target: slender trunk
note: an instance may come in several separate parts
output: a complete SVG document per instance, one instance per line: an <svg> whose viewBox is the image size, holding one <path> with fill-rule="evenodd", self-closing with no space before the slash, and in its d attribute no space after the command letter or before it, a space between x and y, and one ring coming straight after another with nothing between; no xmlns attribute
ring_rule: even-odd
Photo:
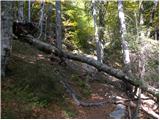
<svg viewBox="0 0 160 120"><path fill-rule="evenodd" d="M145 35L144 34L144 27L143 29L144 21L143 16L144 10L143 5L143 1L141 1L139 6L140 8L140 13L139 11L140 17L140 35L143 39Z"/></svg>
<svg viewBox="0 0 160 120"><path fill-rule="evenodd" d="M19 21L23 22L24 20L24 1L18 1L18 21Z"/></svg>
<svg viewBox="0 0 160 120"><path fill-rule="evenodd" d="M150 26L152 25L153 21L156 8L158 4L158 0L154 0L154 4L150 14L150 20L148 26L147 24L147 29L146 36L149 37L150 35L151 30Z"/></svg>
<svg viewBox="0 0 160 120"><path fill-rule="evenodd" d="M52 18L53 9L52 11L53 5L51 4L50 3L48 7L47 11L48 9L47 14L47 35L50 39L51 38L55 35L52 34L54 33L52 27L53 29L52 25L52 21L51 16Z"/></svg>
<svg viewBox="0 0 160 120"><path fill-rule="evenodd" d="M144 83L145 67L145 54L144 56L145 50L145 44L143 42L144 32L142 28L142 27L144 23L143 17L143 13L144 9L143 8L143 4L141 0L140 5L140 17L139 21L140 27L142 29L139 29L138 25L137 27L137 31L140 32L140 36L138 36L139 44L140 42L139 51L140 51L139 54L139 66L138 64L139 68L138 70L139 74L139 79L141 83ZM141 92L142 92L141 88L138 88L134 91L137 91L134 93L136 93L138 97L137 106L133 117L136 119L139 119L140 117L141 100Z"/></svg>
<svg viewBox="0 0 160 120"><path fill-rule="evenodd" d="M139 38L140 42L139 51L140 49L139 58L139 79L141 83L144 83L145 67L145 54L144 56L145 50L144 52L145 48L145 45L143 43L143 38L141 37ZM135 119L139 119L140 115L139 111L140 113L141 103L141 91L142 93L141 88L139 88L135 91L137 91L138 101L137 100L137 105L134 117Z"/></svg>
<svg viewBox="0 0 160 120"><path fill-rule="evenodd" d="M95 33L96 46L97 60L102 63L103 63L103 46L102 42L99 38L99 32L98 34L99 29L98 31L97 18L96 4L96 0L92 0L93 10L94 25Z"/></svg>
<svg viewBox="0 0 160 120"><path fill-rule="evenodd" d="M41 0L41 4L40 15L39 24L40 30L40 34L38 38L40 38L43 32L43 28L44 16L44 12L45 0Z"/></svg>
<svg viewBox="0 0 160 120"><path fill-rule="evenodd" d="M8 1L1 1L1 76L4 77L5 77L5 74L6 70L10 55L11 51L12 33L12 29L13 19L13 8L12 10L13 5L11 4L14 2Z"/></svg>
<svg viewBox="0 0 160 120"><path fill-rule="evenodd" d="M153 22L155 11L158 4L158 0L154 0L154 4L152 10L151 9L150 20L150 24Z"/></svg>
<svg viewBox="0 0 160 120"><path fill-rule="evenodd" d="M136 32L136 40L139 39L139 34L138 23L137 14L135 10L134 14L135 20Z"/></svg>
<svg viewBox="0 0 160 120"><path fill-rule="evenodd" d="M129 50L128 46L128 42L126 40L126 33L127 35L126 27L125 18L123 10L123 7L122 0L118 0L118 11L120 23L120 27L121 39L121 43L123 54L123 61L125 66L124 70L127 72L131 72L130 63Z"/></svg>
<svg viewBox="0 0 160 120"><path fill-rule="evenodd" d="M100 60L103 64L104 54L104 42L103 44L104 40L103 41L104 38L104 33L105 23L103 22L105 22L104 18L106 13L106 10L103 5L104 3L105 2L101 1L99 3L100 7L99 5L99 36L100 50L100 57L101 59Z"/></svg>
<svg viewBox="0 0 160 120"><path fill-rule="evenodd" d="M156 25L154 32L154 36L155 40L159 40L159 29Z"/></svg>
<svg viewBox="0 0 160 120"><path fill-rule="evenodd" d="M131 77L132 76L130 62L129 52L128 43L126 40L126 33L127 35L126 27L125 18L123 10L123 7L122 0L118 0L118 11L120 23L120 27L121 39L121 43L123 55L124 69L123 69L126 74ZM133 96L132 94L132 90L133 90L132 86L126 82L125 85L126 83L126 92L128 96Z"/></svg>
<svg viewBox="0 0 160 120"><path fill-rule="evenodd" d="M138 97L136 109L134 113L133 112L133 117L131 118L136 119L140 119L140 114L141 100L141 90L142 89L138 88Z"/></svg>
<svg viewBox="0 0 160 120"><path fill-rule="evenodd" d="M31 22L31 1L29 0L28 3L28 22Z"/></svg>
<svg viewBox="0 0 160 120"><path fill-rule="evenodd" d="M44 33L44 39L46 42L47 36L47 24L48 24L47 20L47 16L45 14L45 24L44 28L45 26Z"/></svg>
<svg viewBox="0 0 160 120"><path fill-rule="evenodd" d="M61 15L61 1L56 1L56 47L60 50L62 50L62 29L61 26L62 28Z"/></svg>
<svg viewBox="0 0 160 120"><path fill-rule="evenodd" d="M17 1L12 1L13 3L13 10L14 8L13 15L13 21L17 21L18 16L17 12L18 13L17 5Z"/></svg>

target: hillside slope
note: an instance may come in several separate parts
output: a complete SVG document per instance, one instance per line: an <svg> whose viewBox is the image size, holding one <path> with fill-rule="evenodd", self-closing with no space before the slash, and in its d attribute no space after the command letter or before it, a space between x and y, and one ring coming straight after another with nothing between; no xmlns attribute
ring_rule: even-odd
<svg viewBox="0 0 160 120"><path fill-rule="evenodd" d="M98 77L94 78L84 71L81 63L77 62L70 62L70 65L62 65L58 64L59 59L55 57L53 62L51 62L48 56L24 43L17 41L13 41L13 48L9 66L9 71L6 78L2 82L2 118L86 118L95 119L106 118L110 118L110 113L114 111L116 104L108 103L101 106L87 107L77 106L72 98L64 88L64 86L59 82L64 78L75 90L82 98L80 98L84 101L94 102L101 101L109 101L111 96L118 96L125 99L129 98L125 94L125 92L111 85L98 82L94 79L109 79L102 77L98 73ZM150 118L148 115L141 111L141 118ZM127 110L124 118L129 118ZM130 102L125 105L129 106ZM130 109L134 109L134 107Z"/></svg>

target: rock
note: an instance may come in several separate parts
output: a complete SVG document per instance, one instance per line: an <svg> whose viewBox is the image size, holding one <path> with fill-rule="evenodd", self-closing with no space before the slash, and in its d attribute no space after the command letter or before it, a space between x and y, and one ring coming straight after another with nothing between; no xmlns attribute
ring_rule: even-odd
<svg viewBox="0 0 160 120"><path fill-rule="evenodd" d="M125 115L126 111L126 107L122 104L117 104L116 108L115 109L112 113L109 114L111 115L109 115L111 119L123 119Z"/></svg>

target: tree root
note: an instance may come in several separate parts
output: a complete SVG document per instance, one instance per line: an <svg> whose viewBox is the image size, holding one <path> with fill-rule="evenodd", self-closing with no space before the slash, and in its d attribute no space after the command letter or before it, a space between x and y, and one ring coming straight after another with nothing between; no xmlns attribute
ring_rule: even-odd
<svg viewBox="0 0 160 120"><path fill-rule="evenodd" d="M85 102L78 99L80 96L76 95L78 94L73 90L73 88L64 80L59 81L61 82L69 94L73 99L78 106L88 107L97 106L102 106L106 104L107 103L112 103L107 101L95 102Z"/></svg>

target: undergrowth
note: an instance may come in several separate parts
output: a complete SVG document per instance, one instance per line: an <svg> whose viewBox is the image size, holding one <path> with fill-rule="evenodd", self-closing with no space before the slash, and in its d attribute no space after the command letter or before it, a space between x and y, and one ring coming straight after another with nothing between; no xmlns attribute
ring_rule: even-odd
<svg viewBox="0 0 160 120"><path fill-rule="evenodd" d="M68 79L72 77L70 76L74 74L74 72L69 70L64 66L62 66L56 63L53 65L49 64L51 63L47 60L47 55L44 54L26 44L24 44L18 41L13 41L13 48L12 53L8 67L10 71L8 75L5 79L2 80L2 91L1 95L2 99L2 118L38 118L33 115L33 109L43 108L47 108L49 104L53 103L58 105L62 108L66 115L64 116L67 118L71 118L75 116L75 112L71 109L69 108L69 104L64 106L65 100L68 96L64 95L67 94L66 91L63 86L60 82L63 78L62 74L68 77L65 78ZM82 83L81 82L83 81L79 81L80 89L84 87ZM43 56L42 59L39 59L38 55Z"/></svg>

